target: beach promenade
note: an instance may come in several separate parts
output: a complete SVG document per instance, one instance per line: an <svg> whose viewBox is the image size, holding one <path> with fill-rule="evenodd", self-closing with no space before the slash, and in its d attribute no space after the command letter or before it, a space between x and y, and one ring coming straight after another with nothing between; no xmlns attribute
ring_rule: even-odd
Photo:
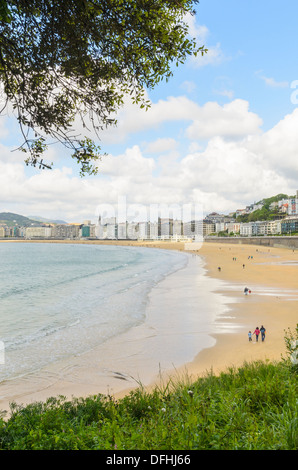
<svg viewBox="0 0 298 470"><path fill-rule="evenodd" d="M219 280L220 293L228 307L228 315L218 319L219 324L218 333L214 334L211 342L190 360L179 364L179 367L168 367L160 378L157 373L155 378L144 384L150 388L160 380L167 381L170 377L187 375L191 381L212 370L214 374L256 360L265 360L279 361L286 352L284 337L286 329L295 329L298 319L298 252L290 249L260 247L253 245L239 245L215 243L204 243L200 250L190 250L188 245L186 252L194 259L198 258L205 270L205 276L212 280ZM57 369L55 365L47 368L37 377L32 376L18 382L13 382L0 385L0 409L8 409L10 400L25 404L38 400L44 400L50 396L64 395L69 397L74 396L87 396L92 394L108 392L106 385L100 389L101 379L100 360L104 355L109 358L107 369L112 370L114 361L119 360L125 340L127 348L132 347L130 358L137 370L146 369L146 353L149 359L151 353L152 335L148 335L145 324L125 333L119 342L119 338L115 338L111 343L81 358L77 358L74 363L67 361ZM111 378L112 386L110 392L117 396L122 396L138 384L119 374ZM132 245L177 250L185 250L184 243L150 242L140 242L125 241L109 243L134 246ZM253 333L256 327L266 327L266 337L264 342L254 340L248 341L249 330ZM179 338L179 329L175 332L178 343L183 351L183 333ZM251 290L250 295L244 295L245 286ZM153 353L160 354L162 360L163 353L161 349ZM197 288L192 278L192 290ZM169 329L175 329L175 325L168 324ZM140 363L140 357L145 357L144 363ZM147 377L152 377L152 371L148 371ZM110 242L96 242L91 243L105 244ZM143 356L138 357L138 350Z"/></svg>

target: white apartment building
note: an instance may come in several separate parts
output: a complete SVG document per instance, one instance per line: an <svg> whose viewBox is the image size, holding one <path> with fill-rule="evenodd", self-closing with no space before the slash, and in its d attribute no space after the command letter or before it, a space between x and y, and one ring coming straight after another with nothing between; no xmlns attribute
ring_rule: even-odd
<svg viewBox="0 0 298 470"><path fill-rule="evenodd" d="M211 233L215 233L215 225L213 222L206 220L201 220L199 221L191 221L183 224L183 232L185 237L190 238L201 237L205 237Z"/></svg>
<svg viewBox="0 0 298 470"><path fill-rule="evenodd" d="M126 239L127 237L127 222L122 222L118 223L118 239Z"/></svg>
<svg viewBox="0 0 298 470"><path fill-rule="evenodd" d="M259 221L244 223L240 223L240 235L243 236L249 236L247 237L254 236L275 235L281 233L281 220L276 220L274 221Z"/></svg>
<svg viewBox="0 0 298 470"><path fill-rule="evenodd" d="M181 220L179 220L175 219L173 222L173 236L182 236L184 234L183 231L183 224Z"/></svg>
<svg viewBox="0 0 298 470"><path fill-rule="evenodd" d="M156 239L154 240L158 239L158 222L148 222L149 226L149 229L150 239Z"/></svg>
<svg viewBox="0 0 298 470"><path fill-rule="evenodd" d="M241 223L233 222L231 222L227 224L227 227L228 233L233 233L235 234L240 232L240 229Z"/></svg>
<svg viewBox="0 0 298 470"><path fill-rule="evenodd" d="M25 233L25 237L28 238L37 238L35 237L41 238L39 237L46 238L50 238L52 235L52 227L27 227Z"/></svg>
<svg viewBox="0 0 298 470"><path fill-rule="evenodd" d="M138 223L134 222L128 222L127 225L127 238L133 240L137 239L139 236L139 230Z"/></svg>
<svg viewBox="0 0 298 470"><path fill-rule="evenodd" d="M138 238L141 239L149 239L150 237L150 227L148 222L139 222L138 227Z"/></svg>
<svg viewBox="0 0 298 470"><path fill-rule="evenodd" d="M160 230L160 234L161 238L168 238L172 236L173 234L173 219L169 218L160 218L159 221Z"/></svg>
<svg viewBox="0 0 298 470"><path fill-rule="evenodd" d="M222 231L226 231L228 228L228 226L229 224L225 222L218 222L216 223L215 224L215 232L217 232L217 233Z"/></svg>
<svg viewBox="0 0 298 470"><path fill-rule="evenodd" d="M105 225L106 231L105 229L106 237L106 238L111 239L117 239L117 224L107 224Z"/></svg>

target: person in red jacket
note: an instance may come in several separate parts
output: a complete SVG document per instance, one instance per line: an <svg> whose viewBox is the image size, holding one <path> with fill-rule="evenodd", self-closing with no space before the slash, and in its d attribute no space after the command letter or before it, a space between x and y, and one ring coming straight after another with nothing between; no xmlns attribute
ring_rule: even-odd
<svg viewBox="0 0 298 470"><path fill-rule="evenodd" d="M257 335L256 336L256 342L258 342L258 338L260 333L260 331L258 327L257 326L253 334Z"/></svg>

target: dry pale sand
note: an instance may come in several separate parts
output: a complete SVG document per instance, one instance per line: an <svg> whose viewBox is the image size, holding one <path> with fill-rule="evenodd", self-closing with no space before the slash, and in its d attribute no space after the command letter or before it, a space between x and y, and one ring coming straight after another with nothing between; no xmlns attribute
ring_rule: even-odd
<svg viewBox="0 0 298 470"><path fill-rule="evenodd" d="M280 248L270 248L250 245L210 243L206 242L198 253L204 257L206 267L209 276L217 277L225 281L224 294L232 297L237 301L231 304L231 320L240 326L239 333L228 333L216 335L216 343L215 347L202 351L191 364L187 364L187 371L197 377L211 368L215 374L228 368L241 366L245 362L260 360L278 361L287 354L284 338L285 332L289 327L293 332L298 322L298 251ZM260 340L256 344L255 335L252 342L248 341L247 333L250 329L253 333L256 327L266 326L266 338L263 344ZM247 286L251 291L251 295L245 296L243 290ZM217 271L219 266L222 271Z"/></svg>
<svg viewBox="0 0 298 470"><path fill-rule="evenodd" d="M215 346L208 347L199 353L193 360L174 370L166 370L161 379L163 383L168 381L169 377L183 379L193 380L211 370L216 374L229 368L240 366L245 362L257 360L280 360L286 353L284 338L285 331L289 328L294 329L298 320L297 308L298 304L298 252L289 249L261 247L256 245L235 245L205 242L200 250L192 252L204 260L207 276L221 280L221 293L228 299L229 315L223 322L227 328L213 336L216 340ZM94 377L99 374L95 363L88 364L88 354L85 363L75 369L76 385L66 380L64 374L71 372L72 365L65 363L57 375L57 370L47 368L42 389L34 392L34 380L22 381L21 388L13 381L10 390L6 383L6 399L0 399L0 409L7 409L11 400L21 403L27 403L37 400L43 400L49 396L63 395L70 396L86 396L104 391L97 389L97 381L91 384L83 379L94 372ZM148 242L133 242L123 241L116 244L144 246L167 249L184 250L184 243ZM113 394L119 397L138 385L114 377L115 386ZM267 330L265 342L248 341L247 332L263 324ZM145 324L136 330L138 337L133 339L140 350L143 348L148 334ZM244 296L243 290L246 285L252 292L249 296ZM146 364L140 364L136 356L136 367L146 368ZM151 387L159 382L158 373ZM114 359L111 355L109 367L112 367ZM124 335L121 340L125 341L125 335L133 335L132 331ZM232 329L228 328L230 322ZM217 270L220 265L221 271ZM188 253L193 253L188 249Z"/></svg>
<svg viewBox="0 0 298 470"><path fill-rule="evenodd" d="M256 245L248 245L205 242L199 250L194 252L204 259L207 275L224 281L221 288L221 293L231 298L229 318L225 317L227 332L213 335L216 340L215 346L205 349L199 353L193 361L176 370L164 375L162 382L166 384L169 377L180 380L194 380L198 377L210 372L217 374L230 368L237 368L248 362L259 360L264 361L278 361L287 355L285 343L285 334L289 327L293 333L298 322L298 250L282 248L269 248ZM266 331L266 340L262 343L260 338L257 343L254 335L252 343L248 341L248 331L254 332L255 328L265 325ZM183 243L164 243L160 246L167 249L174 249L183 250ZM248 287L251 291L250 295L244 296L244 287ZM238 330L228 328L229 321L233 326L238 326Z"/></svg>

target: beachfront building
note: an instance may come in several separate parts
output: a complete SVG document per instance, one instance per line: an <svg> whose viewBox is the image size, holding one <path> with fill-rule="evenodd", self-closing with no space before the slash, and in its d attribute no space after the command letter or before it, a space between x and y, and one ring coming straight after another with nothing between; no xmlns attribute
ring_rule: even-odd
<svg viewBox="0 0 298 470"><path fill-rule="evenodd" d="M94 229L94 233L97 238L100 239L117 239L118 237L118 225L116 222L116 218L114 217L102 218L99 215L98 224Z"/></svg>
<svg viewBox="0 0 298 470"><path fill-rule="evenodd" d="M228 234L234 233L234 234L238 233L236 234L240 233L240 229L241 223L237 222L231 222L227 224L227 228Z"/></svg>
<svg viewBox="0 0 298 470"><path fill-rule="evenodd" d="M118 238L119 240L123 240L127 238L127 222L121 222L119 223L118 224Z"/></svg>
<svg viewBox="0 0 298 470"><path fill-rule="evenodd" d="M171 237L172 235L173 237L173 219L171 218L160 218L158 219L159 229L159 235L161 239L166 239Z"/></svg>
<svg viewBox="0 0 298 470"><path fill-rule="evenodd" d="M80 237L85 238L96 238L96 236L95 229L96 227L93 223L92 225L90 220L85 220L81 226L80 231Z"/></svg>
<svg viewBox="0 0 298 470"><path fill-rule="evenodd" d="M53 238L62 239L75 239L80 238L80 233L82 225L83 224L58 224L52 227L52 236Z"/></svg>
<svg viewBox="0 0 298 470"><path fill-rule="evenodd" d="M282 233L282 222L279 220L272 221L257 221L245 223L240 223L240 235L245 237L256 236L260 236L277 235Z"/></svg>
<svg viewBox="0 0 298 470"><path fill-rule="evenodd" d="M150 238L151 240L155 240L158 239L158 229L159 225L158 222L148 222L149 228L149 232Z"/></svg>
<svg viewBox="0 0 298 470"><path fill-rule="evenodd" d="M215 231L215 225L212 221L203 219L205 220L194 221L196 220L194 220L183 224L183 231L184 237L194 239L198 237L205 237L209 235L210 233L214 233Z"/></svg>
<svg viewBox="0 0 298 470"><path fill-rule="evenodd" d="M298 218L296 217L290 217L283 219L281 222L281 233L284 234L289 234L298 232Z"/></svg>
<svg viewBox="0 0 298 470"><path fill-rule="evenodd" d="M185 237L189 238L193 238L195 235L195 230L196 222L194 221L189 221L191 222L187 222L183 223L183 233Z"/></svg>
<svg viewBox="0 0 298 470"><path fill-rule="evenodd" d="M25 232L25 236L27 239L40 238L51 238L52 234L52 227L42 226L43 227L39 227L35 226L37 227L27 227Z"/></svg>
<svg viewBox="0 0 298 470"><path fill-rule="evenodd" d="M204 221L200 221L197 228L197 231L196 235L202 235L204 238L210 234L215 232L215 225L212 221L208 220L202 220Z"/></svg>
<svg viewBox="0 0 298 470"><path fill-rule="evenodd" d="M149 239L150 237L150 226L148 222L139 222L138 227L138 238L141 239Z"/></svg>
<svg viewBox="0 0 298 470"><path fill-rule="evenodd" d="M138 223L134 222L128 222L127 225L127 238L131 240L135 240L138 239L139 235L139 230Z"/></svg>
<svg viewBox="0 0 298 470"><path fill-rule="evenodd" d="M281 220L276 220L272 221L267 221L267 235L276 235L281 234Z"/></svg>
<svg viewBox="0 0 298 470"><path fill-rule="evenodd" d="M173 222L173 236L176 237L176 236L179 237L184 235L183 230L183 225L182 220L178 220L176 218Z"/></svg>
<svg viewBox="0 0 298 470"><path fill-rule="evenodd" d="M56 224L52 229L52 235L54 238L63 239L75 239L80 238L80 233L82 224Z"/></svg>
<svg viewBox="0 0 298 470"><path fill-rule="evenodd" d="M83 225L81 229L81 237L84 238L90 237L90 226L88 225Z"/></svg>
<svg viewBox="0 0 298 470"><path fill-rule="evenodd" d="M240 226L240 236L249 237L258 235L262 235L261 234L263 227L261 222L250 222L246 223L242 223Z"/></svg>
<svg viewBox="0 0 298 470"><path fill-rule="evenodd" d="M104 238L111 239L117 239L118 237L118 225L116 224L106 224L104 227L104 234L105 234Z"/></svg>
<svg viewBox="0 0 298 470"><path fill-rule="evenodd" d="M227 231L228 229L228 223L224 222L218 222L216 223L215 224L215 231L216 233L223 232Z"/></svg>

